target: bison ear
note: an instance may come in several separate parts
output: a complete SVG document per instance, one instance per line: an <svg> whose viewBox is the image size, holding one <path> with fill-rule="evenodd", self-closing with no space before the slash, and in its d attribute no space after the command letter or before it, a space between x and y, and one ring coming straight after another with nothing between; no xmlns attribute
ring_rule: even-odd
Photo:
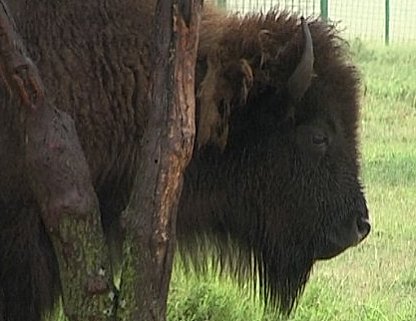
<svg viewBox="0 0 416 321"><path fill-rule="evenodd" d="M284 48L277 42L277 38L275 34L268 30L264 29L258 33L259 46L260 44L261 58L260 65L261 67L266 63L271 60L275 60L280 54L283 50Z"/></svg>
<svg viewBox="0 0 416 321"><path fill-rule="evenodd" d="M243 59L238 61L223 63L217 55L211 55L207 60L207 72L198 90L199 106L199 110L197 132L197 147L200 148L208 143L213 143L223 150L227 144L229 116L233 109L237 108L245 103L250 90L253 84L253 75L252 70L247 60Z"/></svg>
<svg viewBox="0 0 416 321"><path fill-rule="evenodd" d="M232 95L231 99L233 104L241 105L245 104L250 90L253 84L253 75L251 67L246 59L241 59L237 62L231 62L225 66L222 73L228 87L230 88Z"/></svg>

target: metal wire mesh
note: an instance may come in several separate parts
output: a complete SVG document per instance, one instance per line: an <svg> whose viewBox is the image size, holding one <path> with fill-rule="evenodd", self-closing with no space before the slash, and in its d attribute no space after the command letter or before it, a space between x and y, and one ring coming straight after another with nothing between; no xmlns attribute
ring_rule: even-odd
<svg viewBox="0 0 416 321"><path fill-rule="evenodd" d="M416 21L415 17L416 11L416 0L405 0L399 1L395 1L391 1L390 8L391 19L390 20L390 31L391 39L395 41L405 42L409 40L416 42Z"/></svg>
<svg viewBox="0 0 416 321"><path fill-rule="evenodd" d="M307 1L303 0L288 0L284 1L268 0L228 0L226 1L222 1L222 4L227 10L235 12L245 13L253 11L260 11L267 12L270 8L277 7L281 9L285 9L294 12L311 15L320 15L320 0L311 0ZM218 3L221 5L221 2Z"/></svg>
<svg viewBox="0 0 416 321"><path fill-rule="evenodd" d="M346 38L358 38L371 41L396 43L401 42L416 42L416 20L414 16L416 12L416 0L329 0L325 1L319 0L207 0L213 2L229 11L243 13L258 11L266 12L271 8L276 7L299 13L306 16L317 16L321 15L321 3L327 3L328 15L329 20L337 22L339 27L343 31Z"/></svg>

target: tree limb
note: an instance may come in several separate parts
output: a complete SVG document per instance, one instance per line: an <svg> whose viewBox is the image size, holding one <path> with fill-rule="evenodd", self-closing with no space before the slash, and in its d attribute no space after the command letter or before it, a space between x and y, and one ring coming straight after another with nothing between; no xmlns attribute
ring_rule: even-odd
<svg viewBox="0 0 416 321"><path fill-rule="evenodd" d="M194 79L201 7L201 1L183 0L162 0L157 2L154 39L156 39L153 55L153 71L150 88L150 103L148 127L143 138L143 147L138 172L129 205L122 218L126 234L123 254L124 258L118 320L165 320L167 295L169 286L175 240L176 218L176 211L182 186L182 174L192 155L195 131L195 112Z"/></svg>

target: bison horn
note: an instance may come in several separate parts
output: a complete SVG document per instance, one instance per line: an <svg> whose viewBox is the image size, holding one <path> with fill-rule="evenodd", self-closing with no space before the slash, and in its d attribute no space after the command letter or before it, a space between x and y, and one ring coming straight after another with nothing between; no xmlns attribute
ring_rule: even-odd
<svg viewBox="0 0 416 321"><path fill-rule="evenodd" d="M313 66L314 62L313 43L310 31L307 23L303 17L301 17L301 25L305 41L304 49L301 60L293 73L290 77L288 81L288 90L291 97L295 102L301 99L309 87L313 76Z"/></svg>

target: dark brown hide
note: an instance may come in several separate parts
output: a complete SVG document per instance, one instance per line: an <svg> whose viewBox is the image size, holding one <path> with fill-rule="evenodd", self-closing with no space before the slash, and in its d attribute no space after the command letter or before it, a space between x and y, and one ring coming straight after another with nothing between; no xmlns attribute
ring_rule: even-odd
<svg viewBox="0 0 416 321"><path fill-rule="evenodd" d="M208 133L197 126L198 141L211 142L196 152L187 172L178 219L178 234L186 253L197 267L203 267L206 261L206 253L213 250L221 268L227 268L243 283L256 280L256 275L260 276L258 285L267 302L275 304L287 312L291 310L307 280L312 266L316 259L327 259L358 243L369 231L367 207L358 178L359 170L357 146L357 129L359 113L358 74L348 58L345 44L338 37L334 28L319 21L308 21L313 41L314 62L311 78L303 71L306 85L290 86L305 50L305 34L300 26L300 19L285 13L272 11L265 15L249 15L243 18L233 16L226 19L215 12L207 12L201 32L198 75L200 85L199 122L213 126L212 134L201 138ZM247 73L240 72L242 61L248 64L252 78L248 83ZM203 96L211 93L210 99Z"/></svg>
<svg viewBox="0 0 416 321"><path fill-rule="evenodd" d="M267 302L289 312L303 289L315 259L328 258L359 242L368 230L368 225L361 229L360 222L369 218L358 178L357 130L359 111L357 72L349 62L344 46L331 27L320 21L309 21L315 59L311 84L296 102L289 96L288 81L301 60L306 44L299 17L276 13L231 18L207 7L202 21L197 73L198 102L197 135L198 147L187 170L178 215L178 231L179 245L198 267L204 264L210 245L214 245L220 264L243 282L255 281L259 275L260 288ZM97 1L12 0L9 5L20 34L41 73L49 102L73 118L88 162L102 212L105 233L112 245L121 239L118 219L130 196L132 182L140 157L140 140L146 125L146 98L149 75L149 28L152 24L153 1ZM6 89L0 87L0 273L0 319L16 321L37 321L58 299L59 281L54 253L44 229L33 193L26 185L22 133L17 104L10 100ZM261 30L269 33L267 44L261 41ZM287 117L292 107L294 117Z"/></svg>

